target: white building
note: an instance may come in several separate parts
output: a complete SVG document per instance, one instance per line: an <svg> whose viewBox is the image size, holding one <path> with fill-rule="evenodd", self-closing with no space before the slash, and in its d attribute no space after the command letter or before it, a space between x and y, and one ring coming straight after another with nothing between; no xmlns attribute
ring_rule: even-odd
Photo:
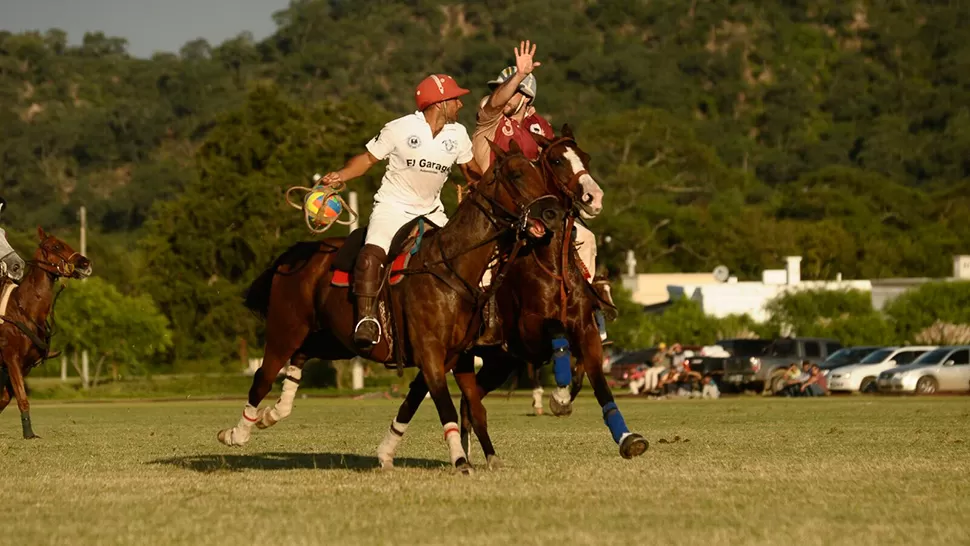
<svg viewBox="0 0 970 546"><path fill-rule="evenodd" d="M940 281L965 281L970 280L970 255L959 255L953 257L953 277L939 279L922 277L916 278L898 278L876 279L872 280L872 289L871 296L874 309L880 311L890 302L903 293L916 288L924 283Z"/></svg>
<svg viewBox="0 0 970 546"><path fill-rule="evenodd" d="M666 275L677 281L666 283L666 298L662 303L655 298L633 298L636 302L646 306L668 303L684 297L698 302L706 314L720 318L735 314L747 314L757 321L762 322L770 318L765 308L768 303L780 295L791 291L819 289L838 290L854 289L872 291L872 283L868 280L855 280L845 281L840 278L832 281L802 281L800 271L801 256L786 257L786 269L764 270L761 282L740 282L733 276L721 276L722 283L712 273L698 274ZM624 279L624 286L635 294L652 295L656 287L645 287L641 285L665 280L663 275L628 275ZM697 276L700 282L683 279L686 275ZM628 256L629 263L633 256Z"/></svg>

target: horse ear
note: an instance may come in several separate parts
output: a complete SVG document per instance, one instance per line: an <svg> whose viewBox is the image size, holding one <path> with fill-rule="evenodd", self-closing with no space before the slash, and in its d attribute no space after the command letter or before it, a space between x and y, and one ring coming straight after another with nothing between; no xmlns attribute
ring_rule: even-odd
<svg viewBox="0 0 970 546"><path fill-rule="evenodd" d="M514 139L509 141L509 149L510 153L517 154L521 154L522 152L521 148L517 142Z"/></svg>
<svg viewBox="0 0 970 546"><path fill-rule="evenodd" d="M42 241L47 238L47 235L41 226L38 225L38 231L37 231L39 239Z"/></svg>
<svg viewBox="0 0 970 546"><path fill-rule="evenodd" d="M506 152L493 142L492 140L486 139L487 142L490 148L495 154L497 159L503 158L506 156Z"/></svg>
<svg viewBox="0 0 970 546"><path fill-rule="evenodd" d="M574 136L571 128L568 123L567 123L563 125L562 130L561 132L564 137L571 138Z"/></svg>
<svg viewBox="0 0 970 546"><path fill-rule="evenodd" d="M552 142L552 141L541 134L536 132L530 131L530 135L540 148L540 149L548 147Z"/></svg>

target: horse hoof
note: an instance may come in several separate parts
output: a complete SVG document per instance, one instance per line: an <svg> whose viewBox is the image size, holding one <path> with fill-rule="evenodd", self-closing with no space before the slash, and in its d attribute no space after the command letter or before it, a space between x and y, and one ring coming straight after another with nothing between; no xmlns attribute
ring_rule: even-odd
<svg viewBox="0 0 970 546"><path fill-rule="evenodd" d="M394 470L393 459L379 459L379 470L384 471L389 471Z"/></svg>
<svg viewBox="0 0 970 546"><path fill-rule="evenodd" d="M648 448L648 444L647 440L637 433L632 433L623 439L620 445L620 453L623 458L630 459L642 455Z"/></svg>
<svg viewBox="0 0 970 546"><path fill-rule="evenodd" d="M234 446L232 439L232 429L223 429L217 434L217 438L219 442L225 445L230 447Z"/></svg>
<svg viewBox="0 0 970 546"><path fill-rule="evenodd" d="M35 439L39 439L41 438L37 435L32 433L28 435L24 435L24 439L27 440Z"/></svg>
<svg viewBox="0 0 970 546"><path fill-rule="evenodd" d="M534 408L534 411L535 415L540 416L542 416L544 412L543 408L541 407L537 407L539 408Z"/></svg>
<svg viewBox="0 0 970 546"><path fill-rule="evenodd" d="M572 411L572 405L571 401L568 403L560 403L553 394L551 395L549 401L551 411L553 415L558 417L571 415Z"/></svg>
<svg viewBox="0 0 970 546"><path fill-rule="evenodd" d="M462 458L455 462L456 471L462 475L470 476L475 473L472 466L466 459Z"/></svg>
<svg viewBox="0 0 970 546"><path fill-rule="evenodd" d="M498 470L502 469L504 465L499 458L495 455L491 455L486 458L486 466L488 470Z"/></svg>

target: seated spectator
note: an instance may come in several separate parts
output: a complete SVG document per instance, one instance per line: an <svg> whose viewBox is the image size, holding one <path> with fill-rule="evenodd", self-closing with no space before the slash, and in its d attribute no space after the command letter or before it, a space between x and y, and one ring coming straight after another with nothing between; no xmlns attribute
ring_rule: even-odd
<svg viewBox="0 0 970 546"><path fill-rule="evenodd" d="M714 382L712 377L708 376L702 379L702 383L703 387L702 392L702 398L708 399L706 398L716 399L720 397L720 392L716 383Z"/></svg>
<svg viewBox="0 0 970 546"><path fill-rule="evenodd" d="M801 385L810 378L810 369L811 363L805 361L801 371L797 363L791 363L784 376L785 384L784 388L776 394L780 396L801 396Z"/></svg>
<svg viewBox="0 0 970 546"><path fill-rule="evenodd" d="M826 380L820 369L817 365L811 365L810 370L810 377L799 386L801 396L824 396L828 393Z"/></svg>
<svg viewBox="0 0 970 546"><path fill-rule="evenodd" d="M648 370L647 366L644 364L640 364L631 372L626 375L629 380L628 385L632 394L637 395L642 393L649 392L645 387L646 381L645 377Z"/></svg>

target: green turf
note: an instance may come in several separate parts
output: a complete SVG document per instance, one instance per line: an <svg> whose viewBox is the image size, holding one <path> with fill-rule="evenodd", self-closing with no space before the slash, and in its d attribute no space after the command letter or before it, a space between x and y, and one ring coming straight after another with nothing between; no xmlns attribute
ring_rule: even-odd
<svg viewBox="0 0 970 546"><path fill-rule="evenodd" d="M397 471L377 472L374 451L398 405L390 400L298 399L293 416L271 430L257 431L248 447L231 449L216 443L215 432L236 422L242 402L35 404L32 414L40 440L21 441L19 419L13 405L0 416L0 471L4 486L0 544L741 544L967 544L970 501L970 398L727 399L715 401L618 400L629 425L652 442L647 454L635 460L621 460L592 398L582 398L571 418L529 417L529 397L487 399L493 439L506 467L498 471L479 470L471 477L456 476L448 469L446 447L430 400L420 411L399 450ZM483 458L476 448L471 459L480 466Z"/></svg>

